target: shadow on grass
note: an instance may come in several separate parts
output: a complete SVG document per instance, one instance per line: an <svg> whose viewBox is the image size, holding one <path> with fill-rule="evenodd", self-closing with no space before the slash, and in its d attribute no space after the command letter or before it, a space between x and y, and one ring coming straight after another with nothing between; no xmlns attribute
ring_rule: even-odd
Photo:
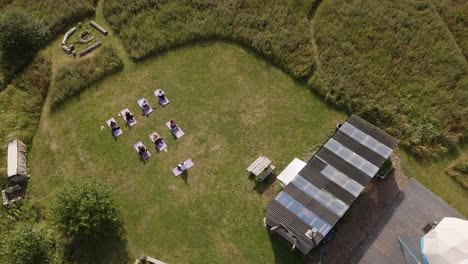
<svg viewBox="0 0 468 264"><path fill-rule="evenodd" d="M255 186L254 185L254 190L259 194L264 194L274 183L276 179L276 174L272 173L270 175L261 182L257 182ZM255 176L252 174L250 174L249 179L253 181L256 181Z"/></svg>
<svg viewBox="0 0 468 264"><path fill-rule="evenodd" d="M186 185L187 184L188 186L188 170L184 171L181 175L178 176L181 178L182 178Z"/></svg>
<svg viewBox="0 0 468 264"><path fill-rule="evenodd" d="M127 249L127 243L126 239L122 238L113 238L90 243L70 244L68 250L68 258L71 263L95 264L108 263L130 263L130 258Z"/></svg>
<svg viewBox="0 0 468 264"><path fill-rule="evenodd" d="M292 246L291 244L277 235L270 233L267 228L265 231L268 233L275 258L275 263L279 264L304 263L305 261L305 256L296 249L291 252Z"/></svg>

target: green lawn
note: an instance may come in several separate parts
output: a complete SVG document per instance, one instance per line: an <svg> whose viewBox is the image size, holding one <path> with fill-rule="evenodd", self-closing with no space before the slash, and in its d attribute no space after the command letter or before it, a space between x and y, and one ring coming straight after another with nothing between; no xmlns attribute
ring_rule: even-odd
<svg viewBox="0 0 468 264"><path fill-rule="evenodd" d="M92 87L51 113L45 111L30 154L31 175L34 181L31 185L31 197L47 203L51 193L62 184L65 178L81 176L95 177L113 186L125 220L130 256L135 257L144 254L156 257L169 263L285 263L301 261L299 257L290 255L288 248L277 241L271 241L262 222L265 207L275 194L270 190L262 194L260 190L266 188L251 181L245 169L258 155L266 155L272 159L279 173L295 156L306 160L332 133L336 124L344 120L347 116L328 107L311 94L307 88L247 50L231 44L199 44L166 53L156 58L128 68ZM115 141L104 121L113 116L123 127L123 119L116 114L128 106L137 116L138 123L132 129L124 128L124 134ZM136 101L139 97L146 97L153 105L157 101L152 93L156 87L163 87L172 103L165 108L158 107L148 118L141 116ZM196 163L186 179L172 176L171 169L179 162L190 157ZM168 142L169 152L156 153L147 136L156 129ZM132 145L140 139L151 149L152 155L148 163L142 163ZM171 118L175 119L187 134L179 140L173 139L164 123Z"/></svg>
<svg viewBox="0 0 468 264"><path fill-rule="evenodd" d="M464 190L461 186L446 174L445 170L453 160L453 158L441 159L441 160L422 163L406 152L399 150L397 153L401 159L403 168L407 176L416 178L420 182L441 198L458 210L466 217L468 216L468 192ZM466 149L462 155L466 155Z"/></svg>

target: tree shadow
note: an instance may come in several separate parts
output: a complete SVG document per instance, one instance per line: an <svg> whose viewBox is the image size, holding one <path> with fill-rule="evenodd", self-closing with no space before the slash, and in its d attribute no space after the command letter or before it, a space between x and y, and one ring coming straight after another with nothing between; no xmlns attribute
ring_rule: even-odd
<svg viewBox="0 0 468 264"><path fill-rule="evenodd" d="M127 239L120 237L117 237L109 239L103 239L99 241L76 244L70 244L68 250L69 250L68 255L70 262L75 263L73 262L86 264L117 263L128 263L131 261L128 253L127 246Z"/></svg>

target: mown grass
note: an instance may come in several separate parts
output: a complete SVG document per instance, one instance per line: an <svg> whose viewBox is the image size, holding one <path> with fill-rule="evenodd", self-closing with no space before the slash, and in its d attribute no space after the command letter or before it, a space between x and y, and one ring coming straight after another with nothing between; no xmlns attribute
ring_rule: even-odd
<svg viewBox="0 0 468 264"><path fill-rule="evenodd" d="M271 240L262 222L267 204L274 196L274 188L261 194L270 183L257 185L244 169L261 154L271 157L279 172L295 157L305 159L329 137L337 123L347 117L326 106L310 93L306 87L296 82L281 71L240 47L226 44L202 44L173 51L111 76L61 105L57 110L44 115L30 155L31 174L42 178L32 186L31 197L47 206L49 196L68 177L94 177L113 186L125 220L131 256L149 255L170 263L294 263L301 261L299 257L289 253L289 249L276 239ZM153 106L157 103L153 92L158 86L164 88L171 103L165 108L158 107L148 118L141 115L136 100L145 96ZM171 169L179 162L190 157L196 164L185 179L172 176ZM148 136L155 129L168 141L168 152L156 153ZM131 129L123 127L123 118L116 115L126 106L135 113L138 123ZM171 118L175 119L187 134L179 140L174 140L164 123ZM141 139L153 154L148 163L141 162L132 145ZM105 121L114 116L124 130L124 134L114 141Z"/></svg>
<svg viewBox="0 0 468 264"><path fill-rule="evenodd" d="M454 161L453 157L430 162L422 162L409 153L401 150L397 152L402 161L402 165L405 173L408 177L413 177L415 178L442 199L461 212L466 218L468 215L468 191L464 189L459 183L455 181L445 172L447 167L451 165ZM464 150L462 156L467 156L466 150Z"/></svg>
<svg viewBox="0 0 468 264"><path fill-rule="evenodd" d="M252 1L229 0L215 1L198 0L192 1L183 0L171 1L136 1L117 0L104 2L104 16L122 40L129 55L137 61L156 53L199 39L226 39L235 41L250 47L269 58L297 78L306 78L312 74L314 54L311 38L308 16L317 0L286 0L274 1L270 0Z"/></svg>
<svg viewBox="0 0 468 264"><path fill-rule="evenodd" d="M326 100L334 103L349 112L357 113L381 127L401 140L400 144L419 157L430 158L446 155L467 138L468 112L468 64L444 23L429 5L419 1L405 1L401 0L389 2L371 1L346 1L328 0L321 3L314 17L314 34L318 50L318 69L310 81L310 86Z"/></svg>
<svg viewBox="0 0 468 264"><path fill-rule="evenodd" d="M466 59L468 57L468 33L467 29L468 27L468 1L462 0L434 0L432 2L436 9L447 25L451 32L455 38L463 53Z"/></svg>
<svg viewBox="0 0 468 264"><path fill-rule="evenodd" d="M446 167L446 172L452 179L458 183L467 191L468 191L468 151L464 151L461 156L454 161L453 161L447 169Z"/></svg>
<svg viewBox="0 0 468 264"><path fill-rule="evenodd" d="M3 123L0 127L0 177L6 177L7 159L7 145L8 140L18 138L29 146L32 142L34 136L39 123L43 103L49 87L51 71L51 67L50 62L46 56L40 54L35 59L22 73L18 75L6 89L0 92L0 119Z"/></svg>
<svg viewBox="0 0 468 264"><path fill-rule="evenodd" d="M113 48L105 46L94 51L92 55L87 55L88 57L77 59L74 61L62 66L54 76L50 93L50 99L52 107L56 107L72 96L78 93L86 88L110 75L123 69L123 64Z"/></svg>

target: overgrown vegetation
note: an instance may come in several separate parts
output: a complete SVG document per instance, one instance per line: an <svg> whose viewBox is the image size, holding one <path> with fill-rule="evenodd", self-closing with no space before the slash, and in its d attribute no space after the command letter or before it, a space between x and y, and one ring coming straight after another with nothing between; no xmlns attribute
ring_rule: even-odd
<svg viewBox="0 0 468 264"><path fill-rule="evenodd" d="M54 237L48 229L43 226L35 224L28 224L22 223L16 225L12 231L8 232L8 235L2 240L1 257L3 263L20 263L44 264L53 263L55 256L55 244Z"/></svg>
<svg viewBox="0 0 468 264"><path fill-rule="evenodd" d="M108 47L98 48L98 50L87 58L80 59L72 63L65 65L59 69L54 79L50 94L50 98L52 107L55 107L64 102L68 98L78 93L84 89L97 82L109 75L123 69L123 64L113 48Z"/></svg>
<svg viewBox="0 0 468 264"><path fill-rule="evenodd" d="M468 24L468 1L464 0L434 0L433 3L437 11L444 20L455 38L458 44L461 48L465 58L468 58L468 30L467 32Z"/></svg>
<svg viewBox="0 0 468 264"><path fill-rule="evenodd" d="M104 15L116 33L120 36L128 52L133 59L140 60L158 52L170 49L188 42L201 39L225 39L239 42L250 47L271 59L297 78L306 78L312 74L314 53L312 45L308 14L317 0L263 0L259 1L233 0L181 0L173 1L163 0L137 1L117 0L104 2Z"/></svg>
<svg viewBox="0 0 468 264"><path fill-rule="evenodd" d="M0 92L0 118L2 122L0 129L0 177L6 177L7 145L8 140L18 138L28 145L31 144L39 123L43 102L47 93L50 81L51 69L50 61L40 53L30 65L22 73L18 75L6 89Z"/></svg>
<svg viewBox="0 0 468 264"><path fill-rule="evenodd" d="M373 1L346 1L331 0L322 2L314 18L314 29L319 56L318 69L310 81L310 86L327 100L332 102L349 112L355 112L400 139L402 145L418 156L424 158L439 157L454 149L459 142L466 140L468 108L466 104L468 100L468 67L465 58L458 52L458 48L441 20L428 5L418 1L407 1L401 0L389 2Z"/></svg>
<svg viewBox="0 0 468 264"><path fill-rule="evenodd" d="M5 76L11 76L19 69L33 58L36 53L45 43L47 36L47 31L45 25L38 19L36 17L25 11L20 9L13 9L0 16L0 44L0 60L2 68L6 74Z"/></svg>
<svg viewBox="0 0 468 264"><path fill-rule="evenodd" d="M456 162L446 169L446 173L451 177L458 183L466 190L468 191L468 158L465 157L458 160Z"/></svg>
<svg viewBox="0 0 468 264"><path fill-rule="evenodd" d="M50 0L15 0L8 8L21 8L32 13L44 21L50 33L50 37L54 37L60 33L68 29L71 24L79 21L84 18L92 16L95 14L94 4L98 1L94 0L62 0L58 1Z"/></svg>

